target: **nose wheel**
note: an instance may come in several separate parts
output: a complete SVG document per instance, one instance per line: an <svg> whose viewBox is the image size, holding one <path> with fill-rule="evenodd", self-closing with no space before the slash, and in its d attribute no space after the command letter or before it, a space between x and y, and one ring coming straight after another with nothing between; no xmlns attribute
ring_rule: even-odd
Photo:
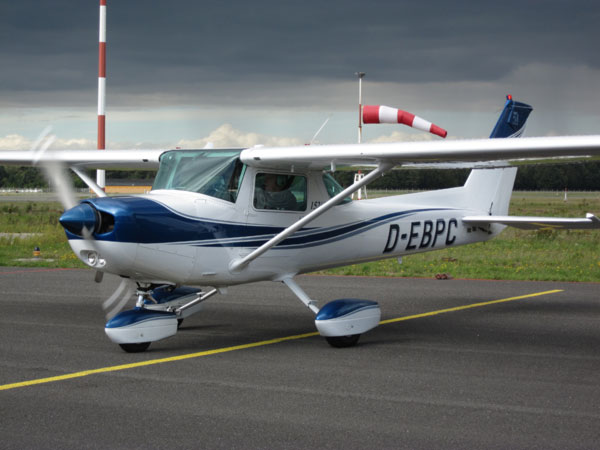
<svg viewBox="0 0 600 450"><path fill-rule="evenodd" d="M151 343L152 342L143 342L141 343L123 343L118 345L126 352L129 353L136 353L143 352L148 349Z"/></svg>
<svg viewBox="0 0 600 450"><path fill-rule="evenodd" d="M356 335L340 336L330 336L324 337L327 341L332 347L339 348L344 348L351 347L357 344L360 338L360 334L354 334Z"/></svg>

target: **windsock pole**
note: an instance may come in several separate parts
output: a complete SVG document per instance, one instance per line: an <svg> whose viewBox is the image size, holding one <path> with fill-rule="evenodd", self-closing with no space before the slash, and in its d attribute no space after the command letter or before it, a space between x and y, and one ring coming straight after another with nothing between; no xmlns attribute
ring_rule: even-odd
<svg viewBox="0 0 600 450"><path fill-rule="evenodd" d="M360 144L362 140L362 79L365 75L365 73L363 72L356 72L357 77L358 75L359 81L359 91L358 114L358 143Z"/></svg>
<svg viewBox="0 0 600 450"><path fill-rule="evenodd" d="M106 0L100 0L99 29L99 54L98 77L98 119L97 150L105 150L105 100L106 78ZM100 188L105 189L105 170L97 170L96 182Z"/></svg>

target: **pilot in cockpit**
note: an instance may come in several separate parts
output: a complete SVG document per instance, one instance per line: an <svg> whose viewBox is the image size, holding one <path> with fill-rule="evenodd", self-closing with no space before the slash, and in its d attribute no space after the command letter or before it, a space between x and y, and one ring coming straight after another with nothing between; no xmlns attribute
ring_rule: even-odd
<svg viewBox="0 0 600 450"><path fill-rule="evenodd" d="M289 210L297 210L298 207L296 198L289 188L294 178L283 175L271 174L260 174L257 176L254 203L255 208L260 209Z"/></svg>

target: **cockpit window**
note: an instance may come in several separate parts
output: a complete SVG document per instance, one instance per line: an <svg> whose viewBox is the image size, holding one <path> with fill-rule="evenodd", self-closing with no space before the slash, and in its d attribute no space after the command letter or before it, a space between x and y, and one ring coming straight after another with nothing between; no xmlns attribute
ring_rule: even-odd
<svg viewBox="0 0 600 450"><path fill-rule="evenodd" d="M343 191L343 189L335 179L328 173L324 173L323 178L324 183L328 194L330 198L332 198ZM339 204L343 204L351 202L353 200L349 197L345 197Z"/></svg>
<svg viewBox="0 0 600 450"><path fill-rule="evenodd" d="M306 177L288 174L258 173L255 180L255 192L253 204L256 209L262 209L292 211L302 211L306 210L307 196L306 197L307 187Z"/></svg>
<svg viewBox="0 0 600 450"><path fill-rule="evenodd" d="M196 192L232 202L236 201L240 185L245 171L245 167L238 158L242 150L174 150L162 155L158 172L152 190L163 189L170 189Z"/></svg>

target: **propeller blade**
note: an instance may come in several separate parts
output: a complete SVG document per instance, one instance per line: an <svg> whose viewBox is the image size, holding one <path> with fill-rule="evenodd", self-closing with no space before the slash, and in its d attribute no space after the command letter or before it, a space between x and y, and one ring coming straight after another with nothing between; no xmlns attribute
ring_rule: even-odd
<svg viewBox="0 0 600 450"><path fill-rule="evenodd" d="M57 161L53 161L45 158L41 165L45 176L49 184L53 187L57 194L62 205L65 210L72 208L78 203L73 193L71 181L66 175L64 167ZM40 160L44 155L55 140L55 136L50 134L52 128L48 125L40 134L32 146L31 151L33 155L33 165L37 165Z"/></svg>
<svg viewBox="0 0 600 450"><path fill-rule="evenodd" d="M42 155L52 143L54 140L54 136L48 136L52 130L52 126L47 126L40 134L36 140L33 144L30 150L33 154L33 164L36 165ZM43 146L42 143L45 139L47 141Z"/></svg>
<svg viewBox="0 0 600 450"><path fill-rule="evenodd" d="M67 177L65 169L61 164L56 161L49 162L44 162L42 165L45 175L50 185L53 187L57 194L60 202L65 210L75 207L78 203L75 197L72 186L72 181Z"/></svg>
<svg viewBox="0 0 600 450"><path fill-rule="evenodd" d="M131 298L135 292L135 287L133 283L125 279L122 279L120 284L110 297L104 301L102 306L105 311L109 310L106 314L106 319L109 320L113 318L125 305Z"/></svg>

